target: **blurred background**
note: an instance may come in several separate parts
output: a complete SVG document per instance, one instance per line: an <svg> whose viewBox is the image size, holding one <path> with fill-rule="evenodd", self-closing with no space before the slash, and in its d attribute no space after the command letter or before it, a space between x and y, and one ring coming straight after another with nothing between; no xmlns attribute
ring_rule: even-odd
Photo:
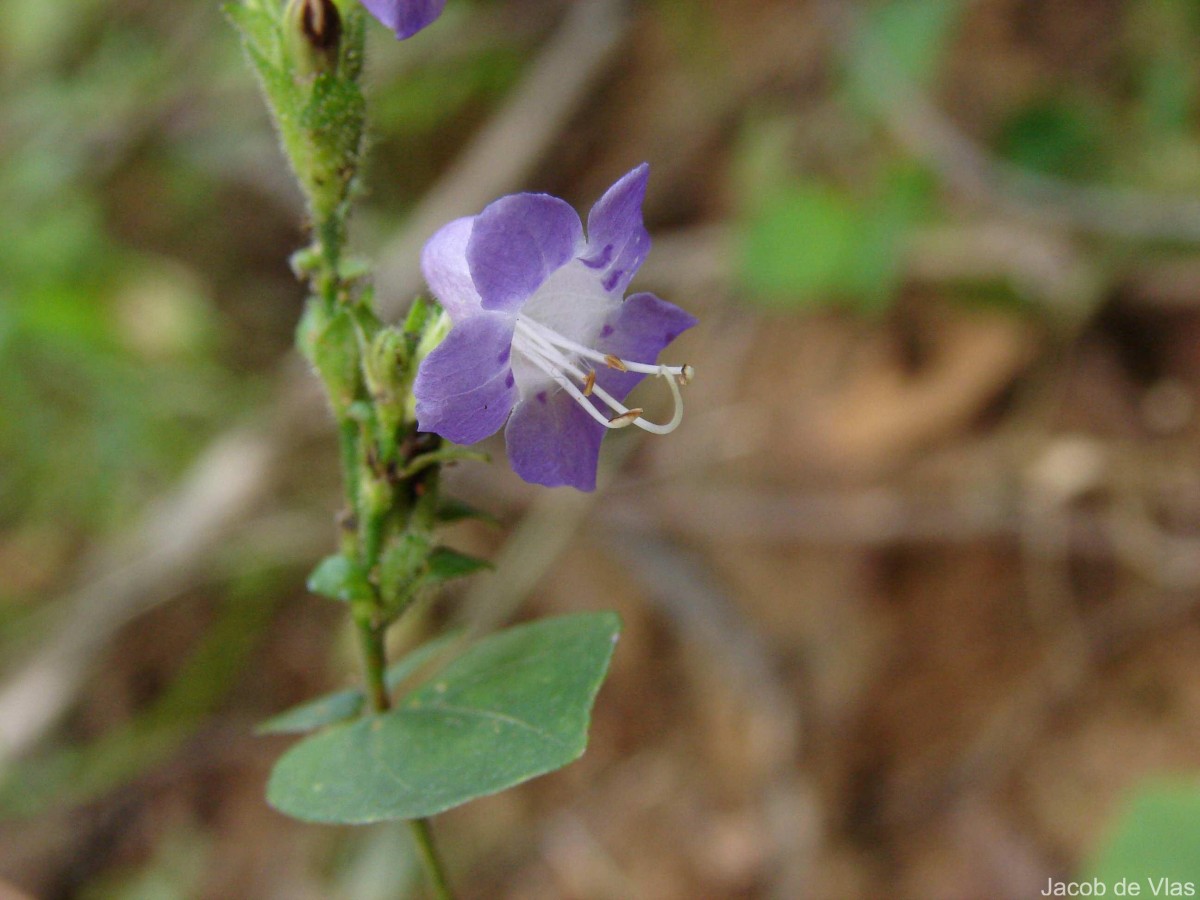
<svg viewBox="0 0 1200 900"><path fill-rule="evenodd" d="M393 319L420 285L415 253L438 225L515 189L549 190L583 209L639 161L652 164L646 215L656 245L633 288L658 292L702 319L668 354L697 368L682 429L663 440L623 431L606 441L600 491L591 496L524 486L503 463L460 465L447 475L451 491L496 514L500 525L455 525L447 542L496 559L498 568L445 595L396 647L445 620L494 625L571 610L617 608L626 624L582 760L560 772L437 818L438 835L463 898L1031 898L1052 879L1200 878L1200 7L1192 0L898 0L894 2L451 0L441 21L404 45L372 25L368 74L372 146L352 243L377 269L379 302ZM265 775L289 741L254 737L254 724L293 703L357 680L343 609L305 593L305 573L332 547L339 486L331 424L289 348L303 298L286 258L304 240L302 211L247 64L216 3L5 0L0 38L0 875L0 895L46 898L391 898L424 891L403 826L329 829L286 820L263 802Z"/></svg>

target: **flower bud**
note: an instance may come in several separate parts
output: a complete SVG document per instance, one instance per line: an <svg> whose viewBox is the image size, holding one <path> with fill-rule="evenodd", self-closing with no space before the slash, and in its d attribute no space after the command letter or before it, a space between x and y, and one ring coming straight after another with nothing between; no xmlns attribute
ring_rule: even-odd
<svg viewBox="0 0 1200 900"><path fill-rule="evenodd" d="M356 396L361 377L358 348L353 321L348 311L342 306L329 311L319 302L310 301L298 327L297 346L317 371L325 384L332 404L339 415L345 412Z"/></svg>
<svg viewBox="0 0 1200 900"><path fill-rule="evenodd" d="M306 76L312 76L322 73L333 73L337 67L342 34L342 21L334 0L289 0L285 15L285 27L286 37L297 72Z"/></svg>
<svg viewBox="0 0 1200 900"><path fill-rule="evenodd" d="M368 347L364 361L364 372L369 390L379 405L394 405L406 390L410 378L406 370L408 351L406 338L397 328L385 327L375 334Z"/></svg>

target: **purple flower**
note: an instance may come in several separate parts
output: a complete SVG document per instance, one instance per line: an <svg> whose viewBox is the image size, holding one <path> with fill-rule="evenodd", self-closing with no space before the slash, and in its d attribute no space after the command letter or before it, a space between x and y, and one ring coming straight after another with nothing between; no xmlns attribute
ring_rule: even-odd
<svg viewBox="0 0 1200 900"><path fill-rule="evenodd" d="M607 429L634 425L658 434L672 431L683 417L679 386L691 379L691 368L660 366L656 362L659 352L696 321L691 315L647 292L624 298L625 289L648 253L650 242L641 214L649 168L643 163L614 184L589 212L586 237L578 215L566 202L545 194L514 194L495 201L476 216L453 221L438 231L423 248L422 267L428 284L452 321L450 333L421 363L414 386L418 427L460 444L472 444L496 432L505 422L508 456L516 473L526 481L549 486L569 485L584 491L594 490L601 439ZM665 426L647 421L621 401L647 373L666 379L675 400L675 414Z"/></svg>
<svg viewBox="0 0 1200 900"><path fill-rule="evenodd" d="M403 40L414 35L429 25L441 15L446 0L362 0L363 6L384 25L395 32L397 39Z"/></svg>

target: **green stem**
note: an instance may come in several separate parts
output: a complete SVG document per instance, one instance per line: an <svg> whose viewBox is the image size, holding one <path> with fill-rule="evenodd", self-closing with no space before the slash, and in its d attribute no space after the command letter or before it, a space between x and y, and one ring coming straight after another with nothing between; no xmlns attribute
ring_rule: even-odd
<svg viewBox="0 0 1200 900"><path fill-rule="evenodd" d="M423 453L415 457L396 472L398 478L406 478L416 474L429 467L447 462L454 462L468 460L483 462L490 462L490 457L484 453L454 446Z"/></svg>
<svg viewBox="0 0 1200 900"><path fill-rule="evenodd" d="M385 680L386 658L384 643L384 629L374 622L374 615L369 609L360 606L355 609L354 615L363 661L365 678L372 709L376 713L386 712L391 706Z"/></svg>
<svg viewBox="0 0 1200 900"><path fill-rule="evenodd" d="M338 422L338 434L339 452L343 481L343 486L350 509L357 515L359 506L355 494L359 481L359 424L348 416L341 415Z"/></svg>
<svg viewBox="0 0 1200 900"><path fill-rule="evenodd" d="M445 871L434 844L430 823L427 817L408 821L421 854L436 897L440 900L453 900L453 894L450 888Z"/></svg>

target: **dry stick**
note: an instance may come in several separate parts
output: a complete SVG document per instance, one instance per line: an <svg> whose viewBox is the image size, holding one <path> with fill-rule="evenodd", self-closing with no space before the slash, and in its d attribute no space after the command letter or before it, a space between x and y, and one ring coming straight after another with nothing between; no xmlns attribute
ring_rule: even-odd
<svg viewBox="0 0 1200 900"><path fill-rule="evenodd" d="M62 599L63 621L22 667L0 686L0 775L8 761L29 750L64 713L78 692L95 657L123 623L153 607L179 578L187 578L266 492L274 465L305 418L311 418L317 401L310 388L311 376L288 359L274 406L294 407L298 397L303 410L263 425L241 426L216 439L202 452L178 490L149 510L127 534L102 548L75 588ZM507 103L464 152L462 159L424 200L386 250L387 264L380 271L379 307L382 318L396 317L405 301L420 289L418 250L437 227L455 217L476 211L496 196L515 189L548 148L565 119L607 67L628 24L622 3L612 0L576 4Z"/></svg>

